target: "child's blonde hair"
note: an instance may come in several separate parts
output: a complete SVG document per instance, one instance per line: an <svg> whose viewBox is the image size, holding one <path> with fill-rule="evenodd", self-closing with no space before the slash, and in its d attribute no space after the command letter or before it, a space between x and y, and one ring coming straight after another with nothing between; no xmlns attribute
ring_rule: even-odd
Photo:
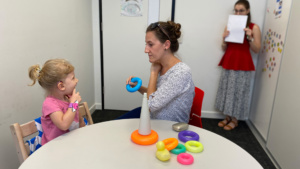
<svg viewBox="0 0 300 169"><path fill-rule="evenodd" d="M51 59L47 61L46 61L42 68L37 64L32 66L28 69L30 79L34 82L29 86L33 86L36 82L37 81L39 82L40 86L47 90L49 90L55 86L60 81L66 78L66 76L70 73L74 71L74 68L67 60L63 59Z"/></svg>

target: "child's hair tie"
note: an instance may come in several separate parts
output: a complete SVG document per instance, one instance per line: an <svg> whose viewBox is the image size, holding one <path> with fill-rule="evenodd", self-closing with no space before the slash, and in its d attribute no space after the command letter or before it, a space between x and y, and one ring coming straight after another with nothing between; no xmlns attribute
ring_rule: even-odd
<svg viewBox="0 0 300 169"><path fill-rule="evenodd" d="M35 70L37 73L37 77L41 76L40 75L41 70L40 67L36 67Z"/></svg>

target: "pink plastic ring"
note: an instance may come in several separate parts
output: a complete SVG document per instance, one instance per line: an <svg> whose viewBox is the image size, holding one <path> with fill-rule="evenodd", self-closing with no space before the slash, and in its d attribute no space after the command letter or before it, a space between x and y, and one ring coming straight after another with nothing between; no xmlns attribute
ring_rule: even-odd
<svg viewBox="0 0 300 169"><path fill-rule="evenodd" d="M177 161L182 164L185 165L189 165L193 163L194 159L192 155L187 153L182 153L177 156Z"/></svg>

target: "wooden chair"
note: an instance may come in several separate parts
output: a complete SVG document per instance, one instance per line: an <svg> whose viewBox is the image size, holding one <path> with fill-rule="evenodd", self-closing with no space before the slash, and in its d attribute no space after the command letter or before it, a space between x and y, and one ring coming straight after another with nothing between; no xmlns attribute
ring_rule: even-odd
<svg viewBox="0 0 300 169"><path fill-rule="evenodd" d="M89 110L89 108L87 102L83 102L79 104L79 112L81 116L87 119L89 125L90 125L94 124L92 119L91 114Z"/></svg>
<svg viewBox="0 0 300 169"><path fill-rule="evenodd" d="M20 163L21 164L27 159L30 153L28 142L24 141L24 138L33 135L31 136L35 136L38 132L38 131L35 125L35 121L33 120L31 121L24 124L15 123L11 125L10 126L11 133L13 138L15 142L17 153ZM85 102L79 104L79 111L80 115L86 118L88 122L89 126L93 124L93 121L87 103Z"/></svg>
<svg viewBox="0 0 300 169"><path fill-rule="evenodd" d="M202 108L202 104L204 96L204 91L200 89L197 87L195 87L195 94L192 107L191 110L189 122L189 124L202 128L201 112Z"/></svg>

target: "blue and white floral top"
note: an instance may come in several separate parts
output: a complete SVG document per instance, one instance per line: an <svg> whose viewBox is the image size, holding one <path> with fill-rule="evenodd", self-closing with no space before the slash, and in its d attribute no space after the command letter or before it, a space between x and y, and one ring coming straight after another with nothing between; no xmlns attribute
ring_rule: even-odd
<svg viewBox="0 0 300 169"><path fill-rule="evenodd" d="M163 75L158 77L157 84L157 90L149 96L148 105L151 113L151 119L159 119L179 122L183 122L188 123L189 119L190 112L194 97L195 93L195 87L192 78L191 70L184 62L179 62L171 68Z"/></svg>

